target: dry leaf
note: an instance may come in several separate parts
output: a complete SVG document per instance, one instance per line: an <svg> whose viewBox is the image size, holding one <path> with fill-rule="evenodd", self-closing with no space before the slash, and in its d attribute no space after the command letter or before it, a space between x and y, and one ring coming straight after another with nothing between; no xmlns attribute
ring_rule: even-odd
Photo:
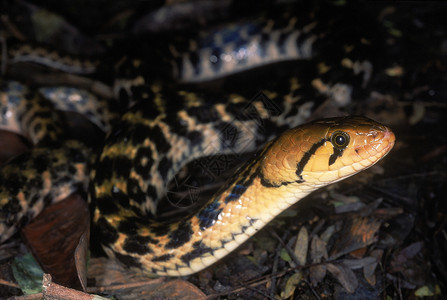
<svg viewBox="0 0 447 300"><path fill-rule="evenodd" d="M79 241L78 245L75 250L74 256L76 269L81 286L84 292L87 290L87 262L88 258L89 240L89 226L85 233L81 237Z"/></svg>
<svg viewBox="0 0 447 300"><path fill-rule="evenodd" d="M311 243L311 250L310 252L312 263L320 263L322 258L328 259L328 254L326 246L328 244L322 240L317 236L314 236Z"/></svg>
<svg viewBox="0 0 447 300"><path fill-rule="evenodd" d="M297 259L300 266L304 266L306 264L307 258L307 254L309 242L309 237L307 229L303 226L300 230L298 234L294 249L294 253Z"/></svg>
<svg viewBox="0 0 447 300"><path fill-rule="evenodd" d="M333 265L335 264L327 264L327 268L328 270L339 282L348 293L353 293L356 289L358 285L358 281L356 276L352 270L347 266L343 264Z"/></svg>
<svg viewBox="0 0 447 300"><path fill-rule="evenodd" d="M325 264L320 264L322 265L311 266L309 271L310 271L309 277L311 282L312 286L317 286L325 277L327 272L327 268Z"/></svg>
<svg viewBox="0 0 447 300"><path fill-rule="evenodd" d="M379 229L381 225L381 221L373 218L359 218L353 219L351 224L343 229L340 233L340 237L336 242L335 240L335 245L331 252L330 256L332 259L337 258L352 251L365 247L373 243L376 239L376 234Z"/></svg>
<svg viewBox="0 0 447 300"><path fill-rule="evenodd" d="M373 286L376 284L376 280L375 271L379 261L381 260L383 254L383 250L376 249L376 250L371 251L370 255L375 258L375 262L369 265L364 266L363 271L363 275L364 277L371 286Z"/></svg>
<svg viewBox="0 0 447 300"><path fill-rule="evenodd" d="M303 278L303 276L301 272L300 272L293 274L287 281L284 289L285 290L281 292L281 298L284 299L292 297L297 285L298 285Z"/></svg>
<svg viewBox="0 0 447 300"><path fill-rule="evenodd" d="M81 288L76 269L74 256L75 250L78 245L80 237L85 233L89 226L89 214L86 202L78 195L74 194L62 201L54 204L47 208L21 231L31 251L46 273L52 274L53 281L66 287L77 288Z"/></svg>

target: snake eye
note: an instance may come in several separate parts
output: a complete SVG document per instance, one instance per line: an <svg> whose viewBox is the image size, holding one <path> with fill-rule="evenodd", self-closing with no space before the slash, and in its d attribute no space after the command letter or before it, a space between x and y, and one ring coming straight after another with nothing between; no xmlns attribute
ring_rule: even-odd
<svg viewBox="0 0 447 300"><path fill-rule="evenodd" d="M349 143L350 139L348 134L344 132L338 131L336 132L334 132L331 137L331 143L332 143L334 147L341 149L345 148Z"/></svg>

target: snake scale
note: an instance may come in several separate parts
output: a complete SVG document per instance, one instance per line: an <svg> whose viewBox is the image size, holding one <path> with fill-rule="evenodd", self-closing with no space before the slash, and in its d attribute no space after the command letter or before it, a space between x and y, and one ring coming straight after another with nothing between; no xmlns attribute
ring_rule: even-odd
<svg viewBox="0 0 447 300"><path fill-rule="evenodd" d="M0 241L4 241L47 206L79 190L89 191L95 230L106 252L128 266L151 274L176 276L192 274L214 263L235 249L280 213L315 190L355 174L375 164L393 148L395 137L389 128L363 116L331 118L302 124L311 112L312 100L306 99L306 87L293 75L287 82L286 92L270 91L267 98L259 97L249 100L245 96L232 94L223 101L211 101L194 90L173 89L171 85L154 83L151 76L144 75L153 58L136 57L120 59L114 86L116 97L133 105L113 126L96 161L94 151L77 140L64 140L63 119L55 111L54 105L44 100L45 91L35 92L14 81L3 81L1 97L3 112L2 127L25 135L37 145L32 150L10 161L2 168L0 180ZM206 45L184 54L175 49L172 72L181 81L202 81L285 60L309 59L316 53L325 53L327 43L323 27L313 19L289 17L283 27L264 20L256 29L249 25L227 30L210 49ZM187 163L199 158L219 154L237 154L256 151L255 155L239 168L216 193L196 212L182 217L174 222L164 223L151 220L147 216L156 212L158 201L165 195L168 184ZM369 81L371 67L360 47L341 51L341 72L322 64L318 65L320 77L311 84L316 91L339 102L350 101L354 91L346 81L353 78L360 87ZM48 59L43 51L33 52L32 48L12 46L8 64L29 61L67 72L88 73L95 69L95 63L69 68L75 61L68 62L53 56ZM239 32L238 41L225 53L226 37ZM107 116L97 124L106 130L111 126ZM107 110L97 110L88 117L94 119L98 115L107 115ZM348 75L345 82L337 82L337 72Z"/></svg>

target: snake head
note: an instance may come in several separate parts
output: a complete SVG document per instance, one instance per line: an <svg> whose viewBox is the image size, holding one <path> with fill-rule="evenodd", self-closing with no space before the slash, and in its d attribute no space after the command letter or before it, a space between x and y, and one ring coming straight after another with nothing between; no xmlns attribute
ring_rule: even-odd
<svg viewBox="0 0 447 300"><path fill-rule="evenodd" d="M312 189L347 178L375 164L393 148L395 141L395 136L389 128L379 123L365 117L355 116L324 119L306 124L290 130L281 136L270 149L263 166L264 182L268 182L274 185L283 185L295 182Z"/></svg>

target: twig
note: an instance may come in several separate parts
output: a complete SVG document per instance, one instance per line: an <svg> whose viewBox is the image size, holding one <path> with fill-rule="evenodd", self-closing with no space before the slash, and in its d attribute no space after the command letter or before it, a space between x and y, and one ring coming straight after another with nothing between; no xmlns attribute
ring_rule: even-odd
<svg viewBox="0 0 447 300"><path fill-rule="evenodd" d="M34 294L19 296L14 296L7 299L9 300L27 300L42 299L43 297L43 293L38 293Z"/></svg>
<svg viewBox="0 0 447 300"><path fill-rule="evenodd" d="M126 289L144 286L150 284L156 284L160 283L164 281L164 280L165 279L162 277L158 278L145 281L138 282L125 284L113 285L109 286L93 287L87 288L88 293L101 293L107 291L117 290L122 289Z"/></svg>
<svg viewBox="0 0 447 300"><path fill-rule="evenodd" d="M97 295L93 295L76 290L62 286L53 282L50 274L44 274L43 279L42 288L43 292L43 296L47 299L52 299L75 300L106 300L106 298Z"/></svg>
<svg viewBox="0 0 447 300"><path fill-rule="evenodd" d="M0 284L3 285L4 285L16 288L20 288L19 285L13 282L5 281L7 280L0 279Z"/></svg>

